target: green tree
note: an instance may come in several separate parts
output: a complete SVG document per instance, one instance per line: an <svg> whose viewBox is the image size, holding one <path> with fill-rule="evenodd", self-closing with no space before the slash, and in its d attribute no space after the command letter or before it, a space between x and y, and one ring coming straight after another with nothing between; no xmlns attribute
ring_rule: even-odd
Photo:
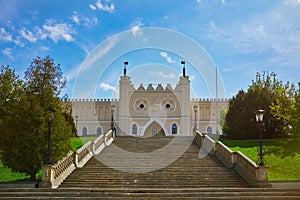
<svg viewBox="0 0 300 200"><path fill-rule="evenodd" d="M37 96L40 101L41 105L45 107L49 107L53 102L51 101L55 98L59 98L61 91L65 88L67 83L66 79L63 75L62 68L61 70L60 64L55 65L54 60L49 56L42 58L38 56L32 62L29 68L25 72L25 83L26 81L28 91L32 92Z"/></svg>
<svg viewBox="0 0 300 200"><path fill-rule="evenodd" d="M223 128L225 125L225 121L226 115L228 111L227 109L223 109L219 111L219 116L218 120L219 118L218 122L219 126L223 129Z"/></svg>
<svg viewBox="0 0 300 200"><path fill-rule="evenodd" d="M271 74L263 72L262 74L258 73L246 93L242 90L229 102L229 110L225 119L225 125L223 129L224 134L233 139L253 139L258 137L258 133L254 116L255 111L259 109L265 110L264 115L264 132L263 138L275 138L288 136L286 129L288 122L292 115L290 111L291 116L287 116L286 109L291 107L293 104L290 98L292 96L294 89L293 85L288 83L284 85L277 79L277 75L274 73Z"/></svg>
<svg viewBox="0 0 300 200"><path fill-rule="evenodd" d="M66 80L63 76L60 65L54 65L54 60L48 56L44 58L38 57L34 59L30 66L25 73L25 82L20 81L14 71L6 67L1 67L0 85L0 89L4 88L5 93L1 96L0 103L5 106L0 108L6 112L1 112L2 117L0 127L2 137L0 142L1 158L4 164L14 171L24 172L30 176L32 181L36 179L35 175L40 169L42 164L46 162L46 155L48 144L47 138L49 121L47 108L51 106L55 109L55 116L53 121L51 121L52 129L51 128L52 149L51 154L52 162L55 162L64 156L67 152L71 150L70 139L73 136L72 131L71 116L70 112L59 97L61 91L66 85Z"/></svg>
<svg viewBox="0 0 300 200"><path fill-rule="evenodd" d="M34 94L41 107L44 108L43 116L48 116L47 112L47 108L52 107L55 109L55 116L54 120L51 125L52 125L51 140L52 138L52 161L55 162L67 153L71 148L70 142L70 138L72 135L72 129L69 122L67 121L65 116L67 111L64 106L59 96L61 92L66 86L66 79L63 75L62 70L59 64L55 64L53 59L49 56L44 57L46 58L37 57L33 60L29 68L25 72L26 90ZM45 148L44 153L47 147L47 142L41 143ZM44 119L46 124L48 119ZM46 131L43 135L47 135Z"/></svg>
<svg viewBox="0 0 300 200"><path fill-rule="evenodd" d="M298 92L296 89L294 85L288 82L284 85L280 83L280 87L276 88L276 92L277 96L276 101L272 103L271 107L271 111L275 118L282 121L283 123L283 130L285 135L294 136L299 136L300 134L300 83L298 83Z"/></svg>
<svg viewBox="0 0 300 200"><path fill-rule="evenodd" d="M44 109L42 108L34 95L29 93L24 94L15 102L15 106L11 107L12 113L6 116L3 121L2 128L6 136L1 138L5 145L3 146L1 155L2 159L4 165L7 166L16 172L23 172L31 176L31 180L35 181L35 175L40 169L44 159L45 153L44 155L45 150L44 145L46 141L44 136L47 129L46 127L44 115Z"/></svg>
<svg viewBox="0 0 300 200"><path fill-rule="evenodd" d="M0 121L0 131L1 129L0 135L2 139L5 135L4 129L2 127L3 121L5 117L9 115L13 112L11 108L14 106L16 100L17 101L18 100L20 95L22 94L23 83L20 79L19 81L19 77L15 72L15 71L8 66L4 66L2 65L0 69ZM0 150L2 150L2 147L4 143L3 140L0 140Z"/></svg>

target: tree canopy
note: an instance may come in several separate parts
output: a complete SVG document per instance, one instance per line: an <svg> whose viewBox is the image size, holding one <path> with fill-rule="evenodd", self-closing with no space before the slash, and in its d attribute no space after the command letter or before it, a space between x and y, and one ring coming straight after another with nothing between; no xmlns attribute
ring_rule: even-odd
<svg viewBox="0 0 300 200"><path fill-rule="evenodd" d="M70 143L70 139L73 135L74 123L69 109L66 109L67 104L62 102L59 96L63 88L66 87L66 81L59 64L55 65L54 60L47 56L44 58L38 57L34 58L30 66L26 71L24 80L20 80L18 75L8 66L1 66L0 81L0 89L1 93L0 100L1 107L0 126L1 133L0 154L3 164L14 171L23 172L31 176L31 180L35 180L35 175L46 161L48 143L47 138L49 122L52 125L51 134L52 143L51 160L55 162L64 156L71 148ZM55 116L52 122L49 121L47 108L51 107L55 108Z"/></svg>
<svg viewBox="0 0 300 200"><path fill-rule="evenodd" d="M249 87L247 91L241 90L230 100L228 112L225 118L225 122L223 128L223 134L232 139L251 139L258 138L257 124L255 120L255 111L262 108L264 111L264 129L263 138L273 138L286 137L292 135L296 135L300 132L294 131L299 123L299 117L296 118L297 113L296 108L297 107L296 100L297 93L294 85L288 82L284 84L278 79L276 74L263 72L264 73L257 73L256 78Z"/></svg>

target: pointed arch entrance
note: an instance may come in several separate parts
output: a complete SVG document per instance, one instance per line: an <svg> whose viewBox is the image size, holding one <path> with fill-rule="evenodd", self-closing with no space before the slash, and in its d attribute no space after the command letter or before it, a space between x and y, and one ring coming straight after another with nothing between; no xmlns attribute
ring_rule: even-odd
<svg viewBox="0 0 300 200"><path fill-rule="evenodd" d="M151 137L154 136L167 136L168 134L168 132L165 126L161 121L157 120L149 120L144 126L141 131L141 136Z"/></svg>

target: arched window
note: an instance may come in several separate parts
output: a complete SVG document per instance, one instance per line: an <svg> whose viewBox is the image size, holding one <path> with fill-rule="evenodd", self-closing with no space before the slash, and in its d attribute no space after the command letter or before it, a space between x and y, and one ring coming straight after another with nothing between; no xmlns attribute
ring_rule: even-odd
<svg viewBox="0 0 300 200"><path fill-rule="evenodd" d="M96 134L99 135L100 135L104 132L102 132L102 129L103 128L99 127L98 126Z"/></svg>
<svg viewBox="0 0 300 200"><path fill-rule="evenodd" d="M207 134L212 134L212 127L209 126L207 129Z"/></svg>
<svg viewBox="0 0 300 200"><path fill-rule="evenodd" d="M137 126L138 125L134 124L132 126L132 134L135 135L137 134Z"/></svg>
<svg viewBox="0 0 300 200"><path fill-rule="evenodd" d="M177 125L174 123L172 126L172 134L177 134Z"/></svg>
<svg viewBox="0 0 300 200"><path fill-rule="evenodd" d="M87 128L85 127L83 127L82 132L82 136L87 136Z"/></svg>

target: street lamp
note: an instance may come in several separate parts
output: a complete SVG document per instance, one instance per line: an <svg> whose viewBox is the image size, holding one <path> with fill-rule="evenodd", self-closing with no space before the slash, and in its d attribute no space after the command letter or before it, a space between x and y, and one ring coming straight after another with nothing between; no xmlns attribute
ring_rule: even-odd
<svg viewBox="0 0 300 200"><path fill-rule="evenodd" d="M113 104L111 107L111 130L114 131L114 113L115 107Z"/></svg>
<svg viewBox="0 0 300 200"><path fill-rule="evenodd" d="M55 108L54 110L53 106L51 106L47 108L48 114L48 133L47 140L48 144L47 155L47 164L52 164L51 153L52 149L51 144L51 125L54 119Z"/></svg>
<svg viewBox="0 0 300 200"><path fill-rule="evenodd" d="M255 112L256 121L258 125L259 133L259 155L258 153L259 158L258 162L259 166L264 166L264 160L263 156L264 156L262 140L262 136L263 124L264 126L263 120L264 110L260 109L259 110Z"/></svg>
<svg viewBox="0 0 300 200"><path fill-rule="evenodd" d="M194 112L194 116L195 114L194 121L194 133L197 129L197 116L198 106L196 105L193 106Z"/></svg>
<svg viewBox="0 0 300 200"><path fill-rule="evenodd" d="M75 118L76 126L76 136L78 136L78 118L79 118L76 114Z"/></svg>

